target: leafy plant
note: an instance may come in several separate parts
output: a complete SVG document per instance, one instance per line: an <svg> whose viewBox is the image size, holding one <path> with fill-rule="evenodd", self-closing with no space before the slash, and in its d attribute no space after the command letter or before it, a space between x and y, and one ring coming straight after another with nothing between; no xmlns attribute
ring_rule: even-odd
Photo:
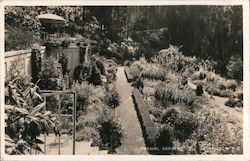
<svg viewBox="0 0 250 161"><path fill-rule="evenodd" d="M164 113L163 113L161 117L162 119L161 123L165 125L166 124L170 125L173 129L172 128L173 134L172 132L173 136L171 137L178 139L182 142L189 138L194 131L198 126L197 122L197 118L190 112L189 112L182 107L172 107L174 108L170 108Z"/></svg>
<svg viewBox="0 0 250 161"><path fill-rule="evenodd" d="M76 83L72 86L72 90L75 90L77 94L77 102L76 106L78 112L80 110L85 112L86 108L90 102L89 99L93 94L93 92L94 86L90 84L87 82L82 82L82 84Z"/></svg>
<svg viewBox="0 0 250 161"><path fill-rule="evenodd" d="M98 129L100 135L101 141L101 149L107 149L110 154L115 153L117 148L122 145L122 139L124 135L123 128L122 130L121 126L115 119L113 116L107 113L100 117L99 123L100 121L100 126Z"/></svg>
<svg viewBox="0 0 250 161"><path fill-rule="evenodd" d="M38 84L41 89L52 90L62 90L64 86L64 82L63 77L61 64L54 58L50 57L51 58L43 58L42 62L41 73L40 71L39 76L40 82L39 80Z"/></svg>
<svg viewBox="0 0 250 161"><path fill-rule="evenodd" d="M59 134L55 117L53 117L51 112L44 110L46 104L43 99L38 93L38 89L39 89L37 85L32 83L27 87L23 88L21 84L18 83L20 78L16 76L16 78L8 83L10 103L9 105L5 105L5 139L6 140L5 149L6 153L11 154L26 154L32 149L42 152L42 150L38 144L43 144L43 141L37 138L42 134L47 134L54 129L55 134Z"/></svg>
<svg viewBox="0 0 250 161"><path fill-rule="evenodd" d="M112 108L114 108L118 106L120 101L119 100L119 95L115 88L116 87L111 87L111 90L110 88L107 94L104 98L104 102L107 103L105 104Z"/></svg>

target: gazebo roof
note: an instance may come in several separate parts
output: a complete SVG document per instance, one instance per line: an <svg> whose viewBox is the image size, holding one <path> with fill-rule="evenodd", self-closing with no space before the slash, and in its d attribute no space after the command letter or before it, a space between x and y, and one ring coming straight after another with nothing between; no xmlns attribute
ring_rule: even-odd
<svg viewBox="0 0 250 161"><path fill-rule="evenodd" d="M62 24L66 23L66 20L63 18L57 15L53 14L42 14L38 16L37 17L41 23L51 23Z"/></svg>

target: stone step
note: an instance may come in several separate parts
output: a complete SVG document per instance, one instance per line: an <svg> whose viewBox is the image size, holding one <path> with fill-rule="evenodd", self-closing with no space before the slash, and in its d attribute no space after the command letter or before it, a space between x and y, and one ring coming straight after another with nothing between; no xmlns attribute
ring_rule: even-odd
<svg viewBox="0 0 250 161"><path fill-rule="evenodd" d="M108 150L101 150L100 152L99 150L99 155L108 155Z"/></svg>
<svg viewBox="0 0 250 161"><path fill-rule="evenodd" d="M89 155L90 154L92 150L91 146L92 142L86 141L82 141L80 142L76 142L76 155Z"/></svg>
<svg viewBox="0 0 250 161"><path fill-rule="evenodd" d="M99 147L91 147L91 150L90 155L98 155L99 153Z"/></svg>

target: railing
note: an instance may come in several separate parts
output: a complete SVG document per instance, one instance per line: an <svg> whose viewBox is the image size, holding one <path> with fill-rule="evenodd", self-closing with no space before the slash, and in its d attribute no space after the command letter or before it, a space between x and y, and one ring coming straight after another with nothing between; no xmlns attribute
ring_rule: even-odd
<svg viewBox="0 0 250 161"><path fill-rule="evenodd" d="M41 40L44 41L51 40L55 41L60 40L58 41L63 40L65 39L65 34L63 33L58 33L50 34L46 32L41 32L40 35Z"/></svg>

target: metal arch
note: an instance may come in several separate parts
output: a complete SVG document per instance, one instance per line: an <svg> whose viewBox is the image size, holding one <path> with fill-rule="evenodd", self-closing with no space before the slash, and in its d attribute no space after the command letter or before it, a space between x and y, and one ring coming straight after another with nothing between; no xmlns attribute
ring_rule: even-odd
<svg viewBox="0 0 250 161"><path fill-rule="evenodd" d="M76 143L75 145L76 137L75 138L76 134L76 92L71 90L60 91L56 90L39 90L39 92L42 96L44 99L46 104L46 98L50 96L59 95L68 94L72 94L74 95L73 112L73 155L75 155L75 149L76 151L75 147ZM45 144L44 149L44 153L46 156L46 143ZM59 155L60 153L60 147L59 148ZM46 105L44 109L45 111L46 109ZM46 142L46 136L45 138L45 142ZM60 146L60 144L58 145Z"/></svg>

